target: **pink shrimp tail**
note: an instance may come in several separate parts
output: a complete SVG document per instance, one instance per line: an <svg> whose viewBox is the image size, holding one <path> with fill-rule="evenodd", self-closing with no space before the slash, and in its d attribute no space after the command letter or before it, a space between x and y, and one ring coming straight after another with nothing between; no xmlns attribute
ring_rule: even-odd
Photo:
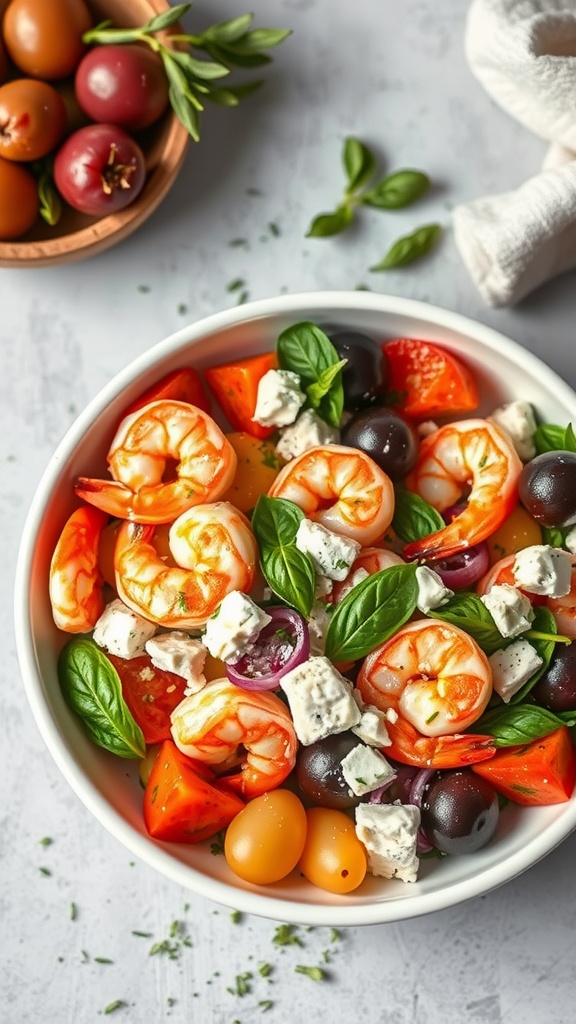
<svg viewBox="0 0 576 1024"><path fill-rule="evenodd" d="M387 727L393 745L385 747L386 756L403 764L441 769L461 767L489 759L496 753L495 741L492 736L477 734L466 734L455 736L442 736L437 738L423 737L410 727L410 736L405 734L406 722L400 731L389 723Z"/></svg>

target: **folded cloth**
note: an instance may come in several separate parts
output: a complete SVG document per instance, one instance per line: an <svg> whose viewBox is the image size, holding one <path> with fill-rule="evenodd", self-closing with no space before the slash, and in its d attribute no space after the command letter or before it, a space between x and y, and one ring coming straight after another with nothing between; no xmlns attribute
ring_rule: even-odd
<svg viewBox="0 0 576 1024"><path fill-rule="evenodd" d="M576 0L473 0L467 19L464 50L472 72L501 107L532 131L551 142L542 172L515 191L480 199L456 207L453 214L455 240L462 258L486 303L496 306L512 305L550 278L576 266Z"/></svg>

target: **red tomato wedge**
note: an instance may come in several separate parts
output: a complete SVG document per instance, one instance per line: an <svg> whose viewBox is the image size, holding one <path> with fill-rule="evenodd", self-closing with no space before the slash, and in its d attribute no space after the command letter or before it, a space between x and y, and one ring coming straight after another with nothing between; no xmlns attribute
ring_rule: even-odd
<svg viewBox="0 0 576 1024"><path fill-rule="evenodd" d="M277 367L277 359L275 353L264 354L209 368L205 370L206 379L214 395L234 430L243 431L257 438L265 438L271 435L275 428L263 427L252 420L256 406L258 383L267 371Z"/></svg>
<svg viewBox="0 0 576 1024"><path fill-rule="evenodd" d="M389 403L410 417L417 419L449 414L468 412L477 408L479 403L478 387L472 373L458 358L436 344L421 340L405 338L399 338L385 343L384 352L389 364Z"/></svg>
<svg viewBox="0 0 576 1024"><path fill-rule="evenodd" d="M124 699L137 723L141 727L146 744L154 744L170 738L170 716L175 707L183 700L186 682L183 677L167 671L156 668L147 654L127 660L110 654L106 655L119 674Z"/></svg>
<svg viewBox="0 0 576 1024"><path fill-rule="evenodd" d="M528 806L549 805L568 801L576 783L576 754L567 728L563 726L553 732L525 746L501 749L488 761L471 765L472 770L490 782L496 790L516 803Z"/></svg>
<svg viewBox="0 0 576 1024"><path fill-rule="evenodd" d="M210 411L209 401L205 392L200 374L193 368L183 368L171 372L137 398L125 411L124 416L131 414L151 402L168 399L187 402L198 407L206 412Z"/></svg>
<svg viewBox="0 0 576 1024"><path fill-rule="evenodd" d="M244 807L244 803L236 794L211 784L216 778L208 767L187 757L176 746L173 742L168 740L162 746L150 774L144 795L144 817L147 830L154 838L171 842L196 843L208 838L229 825L232 820Z"/></svg>

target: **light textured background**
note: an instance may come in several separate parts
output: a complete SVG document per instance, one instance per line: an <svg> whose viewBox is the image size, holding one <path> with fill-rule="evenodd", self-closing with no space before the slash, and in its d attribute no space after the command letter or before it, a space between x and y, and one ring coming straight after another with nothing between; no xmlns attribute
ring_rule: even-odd
<svg viewBox="0 0 576 1024"><path fill-rule="evenodd" d="M291 26L294 36L277 51L263 91L234 112L209 108L200 145L191 146L183 172L168 198L141 231L116 249L76 266L30 271L0 271L0 437L2 474L0 551L2 603L0 881L0 1019L7 1024L90 1024L113 999L127 1004L105 1019L148 1024L302 1023L318 1016L339 1023L363 1019L380 1024L566 1024L574 1020L574 837L523 876L482 899L408 923L346 931L333 943L328 929L299 932L304 948L273 946L274 922L249 917L233 925L229 910L182 891L131 857L86 811L57 771L37 731L20 683L10 613L15 554L26 510L44 465L79 409L129 360L185 323L237 302L227 285L241 277L251 299L289 292L369 286L378 291L422 299L465 313L517 339L576 385L573 356L575 275L550 283L513 311L485 309L455 251L449 228L450 210L458 201L517 186L540 166L545 146L497 109L470 76L462 54L465 0L328 0L253 0L258 24ZM388 214L364 210L355 228L332 242L304 238L311 216L334 205L342 189L341 143L351 133L373 146L388 171L407 165L425 169L436 183L432 193L415 208ZM447 227L438 252L419 266L381 276L367 272L398 235L436 218ZM190 27L245 11L235 0L196 1ZM239 999L228 992L238 974L264 962L274 963L270 983L258 975L251 993ZM153 942L167 938L172 921L184 923L191 945L179 945L173 957L148 953ZM330 949L329 980L321 985L294 973L295 964L318 964ZM275 1004L267 1012L258 1003L269 998ZM234 238L247 239L244 247L230 246Z"/></svg>

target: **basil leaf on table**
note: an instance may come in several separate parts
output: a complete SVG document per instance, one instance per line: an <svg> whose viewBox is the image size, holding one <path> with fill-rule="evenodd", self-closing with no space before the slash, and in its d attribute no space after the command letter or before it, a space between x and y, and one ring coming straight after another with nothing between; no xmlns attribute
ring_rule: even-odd
<svg viewBox="0 0 576 1024"><path fill-rule="evenodd" d="M434 609L433 616L461 628L473 638L488 656L505 645L505 640L497 628L490 613L481 600L479 596L472 592L461 592L456 594L440 607Z"/></svg>
<svg viewBox="0 0 576 1024"><path fill-rule="evenodd" d="M439 512L418 495L398 486L395 490L395 501L394 516L391 524L394 531L404 543L411 543L431 534L443 528L446 524Z"/></svg>
<svg viewBox="0 0 576 1024"><path fill-rule="evenodd" d="M395 242L381 261L369 269L374 272L378 272L406 266L421 258L431 250L439 238L440 230L440 225L436 223L420 226L410 235L402 237Z"/></svg>
<svg viewBox="0 0 576 1024"><path fill-rule="evenodd" d="M328 337L315 323L303 321L286 328L278 337L276 348L280 368L294 372L299 375L307 395L307 404L316 410L319 416L332 426L339 427L344 405L344 394L342 380L342 362L337 351ZM312 399L308 392L312 387Z"/></svg>
<svg viewBox="0 0 576 1024"><path fill-rule="evenodd" d="M336 606L331 618L326 638L326 656L333 661L354 661L367 655L379 644L384 642L408 620L415 610L418 592L415 563L389 567L374 574L360 583Z"/></svg>
<svg viewBox="0 0 576 1024"><path fill-rule="evenodd" d="M416 200L426 192L430 186L430 178L422 172L414 170L400 170L384 178L362 195L361 200L363 204L380 209L399 209L407 206Z"/></svg>
<svg viewBox="0 0 576 1024"><path fill-rule="evenodd" d="M320 238L331 237L340 233L346 229L352 221L353 211L351 207L346 204L341 204L335 211L318 214L313 220L306 234L306 237L315 238Z"/></svg>
<svg viewBox="0 0 576 1024"><path fill-rule="evenodd" d="M485 733L493 736L497 747L505 747L525 745L551 733L565 724L563 720L548 710L533 704L521 704L513 706L509 705L493 709L484 714L473 726L474 733Z"/></svg>
<svg viewBox="0 0 576 1024"><path fill-rule="evenodd" d="M58 661L58 676L64 699L70 708L80 717L89 736L96 744L123 758L144 758L146 749L143 735L123 698L120 679L114 667L97 645L90 638L78 637L68 642L61 652Z"/></svg>
<svg viewBox="0 0 576 1024"><path fill-rule="evenodd" d="M295 540L299 524L304 518L304 514L298 506L288 500L261 495L258 499L252 518L252 528L260 549L260 565L268 586L276 595L308 618L314 601L315 573L311 558L296 547Z"/></svg>
<svg viewBox="0 0 576 1024"><path fill-rule="evenodd" d="M345 140L342 154L342 158L347 179L347 189L348 193L356 191L367 183L376 170L376 158L368 146L355 137L349 136Z"/></svg>

